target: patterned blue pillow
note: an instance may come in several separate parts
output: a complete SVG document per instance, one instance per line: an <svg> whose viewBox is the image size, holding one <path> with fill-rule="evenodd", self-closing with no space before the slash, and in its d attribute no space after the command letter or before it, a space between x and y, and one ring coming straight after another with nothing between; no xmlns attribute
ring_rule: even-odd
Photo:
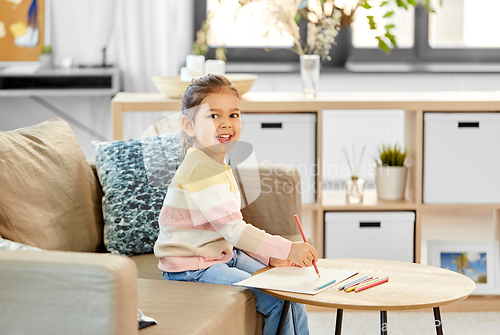
<svg viewBox="0 0 500 335"><path fill-rule="evenodd" d="M93 142L96 152L97 170L104 194L102 203L104 218L104 244L109 252L129 256L148 253L152 253L158 234L158 218L167 190L168 186L183 158L180 138L178 134L168 134L139 139L105 142Z"/></svg>
<svg viewBox="0 0 500 335"><path fill-rule="evenodd" d="M24 244L11 241L6 239L0 238L0 250L31 250L44 251L44 249L42 249L31 246Z"/></svg>

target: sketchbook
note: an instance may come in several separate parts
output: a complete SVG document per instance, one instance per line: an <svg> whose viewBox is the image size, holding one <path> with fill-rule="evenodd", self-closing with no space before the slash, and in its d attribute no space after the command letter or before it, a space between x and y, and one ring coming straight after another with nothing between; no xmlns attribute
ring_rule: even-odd
<svg viewBox="0 0 500 335"><path fill-rule="evenodd" d="M271 269L234 284L234 285L264 289L268 289L313 295L321 292L329 288L337 286L345 280L360 272L356 270L339 270L323 268L319 267L321 278L318 277L313 267L304 268L292 267L276 267ZM319 290L314 290L334 280L336 280L334 284L330 285Z"/></svg>

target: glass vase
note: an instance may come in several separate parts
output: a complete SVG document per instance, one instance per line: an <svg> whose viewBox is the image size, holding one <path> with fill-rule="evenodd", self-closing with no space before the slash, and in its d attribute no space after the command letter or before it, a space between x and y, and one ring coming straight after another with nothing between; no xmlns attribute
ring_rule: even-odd
<svg viewBox="0 0 500 335"><path fill-rule="evenodd" d="M358 204L363 202L363 200L364 180L360 179L358 175L352 175L350 181L349 179L346 183L346 202L349 204Z"/></svg>
<svg viewBox="0 0 500 335"><path fill-rule="evenodd" d="M303 88L304 98L308 99L311 98L315 98L317 95L319 83L320 65L320 57L317 55L301 55L300 58L300 71L302 82Z"/></svg>

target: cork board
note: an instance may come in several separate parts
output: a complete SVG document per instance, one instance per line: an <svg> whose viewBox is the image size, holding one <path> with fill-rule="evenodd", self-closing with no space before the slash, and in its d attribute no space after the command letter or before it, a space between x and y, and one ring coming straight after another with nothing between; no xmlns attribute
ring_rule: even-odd
<svg viewBox="0 0 500 335"><path fill-rule="evenodd" d="M45 17L44 12L45 4L45 0L0 0L0 62L31 61L38 61L43 45L44 47ZM36 16L32 14L32 21L29 20L28 15L31 6L31 13L35 12L33 9L36 4Z"/></svg>

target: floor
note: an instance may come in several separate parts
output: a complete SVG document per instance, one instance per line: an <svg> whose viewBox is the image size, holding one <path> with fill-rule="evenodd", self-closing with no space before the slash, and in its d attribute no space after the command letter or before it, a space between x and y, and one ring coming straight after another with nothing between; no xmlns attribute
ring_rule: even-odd
<svg viewBox="0 0 500 335"><path fill-rule="evenodd" d="M498 335L500 327L500 312L445 312L441 314L443 333L447 335L468 335L472 334L491 335ZM425 335L432 335L436 334L432 310L425 310L414 312L388 312L386 328L389 334L394 335L408 335L412 334ZM355 335L376 334L380 333L380 312L359 312L346 310L344 313L342 327L342 335ZM310 335L321 335L334 334L335 328L335 318L336 314L333 312L308 312Z"/></svg>

